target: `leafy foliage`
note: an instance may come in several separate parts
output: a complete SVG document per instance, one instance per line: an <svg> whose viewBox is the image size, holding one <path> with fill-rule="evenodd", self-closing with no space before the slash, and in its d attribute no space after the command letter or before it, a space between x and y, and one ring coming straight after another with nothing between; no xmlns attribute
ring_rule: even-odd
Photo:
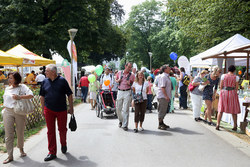
<svg viewBox="0 0 250 167"><path fill-rule="evenodd" d="M77 28L78 30L75 40L78 52L79 60L84 61L91 58L93 62L98 62L103 59L108 59L115 55L121 56L122 48L124 48L124 37L118 27L112 24L111 19L111 13L116 16L120 16L123 14L117 1L111 0L76 0L72 1L64 0L41 0L37 1L31 0L2 0L0 6L0 36L1 34L0 45L2 50L7 50L16 45L21 44L38 54L43 54L44 57L51 58L49 50L50 49L57 52L66 58L69 58L66 46L69 39L68 29L73 28ZM87 55L96 54L100 55L95 59L85 55L85 58L81 58L84 54L82 53L87 53ZM102 55L106 52L109 57L107 58ZM113 36L117 37L110 42ZM116 5L110 5L114 3Z"/></svg>
<svg viewBox="0 0 250 167"><path fill-rule="evenodd" d="M169 58L170 52L176 52L179 56L184 55L188 57L192 55L195 50L196 45L193 39L189 37L181 30L179 28L177 24L178 21L176 17L170 16L168 12L161 11L161 7L162 3L157 2L154 0L144 2L140 5L134 7L132 13L131 11L130 17L125 26L128 34L128 42L127 47L128 53L128 59L138 64L149 65L150 58L148 54L149 50L153 53L152 58L152 67L157 68L164 64L169 64L173 66L175 62Z"/></svg>
<svg viewBox="0 0 250 167"><path fill-rule="evenodd" d="M213 46L238 33L246 37L246 38L250 38L250 21L250 15L249 11L250 7L250 1L244 0L188 0L185 1L181 0L168 0L167 7L172 16L177 17L179 26L184 33L188 36L193 38L199 43L198 48L201 51L205 50Z"/></svg>
<svg viewBox="0 0 250 167"><path fill-rule="evenodd" d="M132 7L132 10L129 16L129 18L125 25L125 28L128 34L128 38L127 49L129 53L128 56L129 61L137 62L138 63L139 61L143 61L144 63L149 65L149 57L148 52L152 51L152 47L150 41L150 36L156 34L161 30L163 25L164 25L164 21L162 20L161 15L160 7L158 2L154 0L150 0L152 1L146 1L143 3L139 5Z"/></svg>

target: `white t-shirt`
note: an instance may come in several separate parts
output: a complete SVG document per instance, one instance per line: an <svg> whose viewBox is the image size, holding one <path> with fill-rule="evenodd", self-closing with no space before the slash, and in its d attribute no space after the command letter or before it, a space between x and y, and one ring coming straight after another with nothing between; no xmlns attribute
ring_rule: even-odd
<svg viewBox="0 0 250 167"><path fill-rule="evenodd" d="M33 92L24 84L19 84L19 86L14 88L12 87L14 86L10 86L6 87L3 97L4 102L3 105L5 107L10 108L14 108L14 106L16 101L17 100L13 99L13 94L20 95L33 95Z"/></svg>
<svg viewBox="0 0 250 167"><path fill-rule="evenodd" d="M102 90L109 90L110 89L109 86L110 86L111 88L114 83L114 77L110 74L106 75L107 74L103 74L103 78L101 75L101 80L100 81L102 85ZM104 80L105 82L106 80L110 80L110 85L107 86L104 84ZM110 77L112 76L112 78Z"/></svg>
<svg viewBox="0 0 250 167"><path fill-rule="evenodd" d="M135 88L135 93L141 93L142 85L140 85L136 82L134 82L132 86L132 88ZM146 90L149 85L148 86L148 82L144 81L143 90L142 91L143 99L146 100L147 98Z"/></svg>
<svg viewBox="0 0 250 167"><path fill-rule="evenodd" d="M42 74L38 74L40 75L37 75L35 81L38 82L42 82L45 78L46 77Z"/></svg>

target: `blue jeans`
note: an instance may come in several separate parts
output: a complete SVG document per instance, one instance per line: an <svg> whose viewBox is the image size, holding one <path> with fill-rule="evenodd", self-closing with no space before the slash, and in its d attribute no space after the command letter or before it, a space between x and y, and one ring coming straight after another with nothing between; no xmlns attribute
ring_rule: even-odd
<svg viewBox="0 0 250 167"><path fill-rule="evenodd" d="M148 110L152 110L152 100L153 94L147 94L147 108Z"/></svg>
<svg viewBox="0 0 250 167"><path fill-rule="evenodd" d="M85 103L86 101L86 100L88 93L88 87L84 86L82 88L81 86L82 98Z"/></svg>
<svg viewBox="0 0 250 167"><path fill-rule="evenodd" d="M189 108L187 106L187 87L188 86L184 85L180 87L180 94L179 101L179 105L180 109L182 107L185 109Z"/></svg>

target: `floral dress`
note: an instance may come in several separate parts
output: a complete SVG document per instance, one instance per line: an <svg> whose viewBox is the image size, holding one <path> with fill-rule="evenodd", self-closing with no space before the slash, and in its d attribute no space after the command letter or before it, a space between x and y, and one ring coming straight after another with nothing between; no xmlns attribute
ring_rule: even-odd
<svg viewBox="0 0 250 167"><path fill-rule="evenodd" d="M218 77L216 80L212 80L210 76L210 74L206 75L205 77L209 80L210 84L205 87L203 91L203 100L211 100L212 102L213 93L213 91L214 93L213 88L217 90L220 79Z"/></svg>

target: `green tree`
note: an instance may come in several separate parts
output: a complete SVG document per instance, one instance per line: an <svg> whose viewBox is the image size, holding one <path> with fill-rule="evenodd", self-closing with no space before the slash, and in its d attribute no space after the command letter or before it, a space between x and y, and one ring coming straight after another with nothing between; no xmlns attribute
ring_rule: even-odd
<svg viewBox="0 0 250 167"><path fill-rule="evenodd" d="M168 0L167 9L173 16L178 18L178 23L180 28L186 35L196 39L196 42L199 43L198 48L201 51L205 50L213 46L238 33L246 37L246 38L250 38L250 21L250 15L249 11L250 7L250 1L246 0L190 0Z"/></svg>
<svg viewBox="0 0 250 167"><path fill-rule="evenodd" d="M110 42L110 38L114 36L116 37L115 42L124 41L122 33L117 26L113 25L111 19L111 14L112 4L116 1L112 0L76 0L72 1L64 0L41 0L37 1L31 0L2 0L0 4L0 36L1 34L0 45L2 50L7 50L18 44L23 44L24 46L38 54L43 54L45 57L50 58L50 54L49 49L57 52L66 58L69 58L66 46L69 39L68 29L73 28L77 28L78 30L77 34L74 40L76 44L78 52L78 56L82 57L84 54L84 58L79 58L79 60L84 61L92 59L92 62L98 62L101 60L106 58L104 53L107 52L110 58L115 55L122 56L122 49L125 42L121 42L113 46ZM123 10L113 10L112 14L118 15ZM86 52L88 55L95 54L99 55L94 59L90 56L86 57Z"/></svg>
<svg viewBox="0 0 250 167"><path fill-rule="evenodd" d="M127 32L128 36L127 50L129 54L128 55L127 59L130 61L138 63L142 61L149 66L150 60L148 53L148 52L152 51L152 47L150 41L150 36L151 36L158 33L162 28L164 24L164 22L161 17L161 9L160 5L157 1L153 0L149 1L147 0L141 4L133 7L128 19L124 26ZM149 62L147 63L144 62Z"/></svg>
<svg viewBox="0 0 250 167"><path fill-rule="evenodd" d="M173 52L177 53L179 57L183 55L189 58L190 57L194 54L194 49L196 45L195 44L193 39L189 37L186 36L183 31L178 28L176 19L171 17L168 15L166 15L166 19L164 28L154 36L151 36L150 41L152 44L152 49L154 54L152 60L155 67L160 66L167 63L173 66L175 65L173 60L170 59L170 53ZM177 61L174 62L177 63Z"/></svg>

